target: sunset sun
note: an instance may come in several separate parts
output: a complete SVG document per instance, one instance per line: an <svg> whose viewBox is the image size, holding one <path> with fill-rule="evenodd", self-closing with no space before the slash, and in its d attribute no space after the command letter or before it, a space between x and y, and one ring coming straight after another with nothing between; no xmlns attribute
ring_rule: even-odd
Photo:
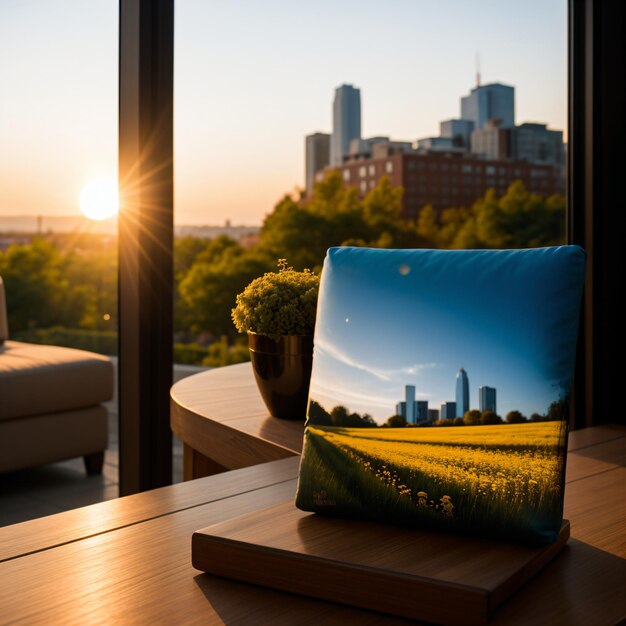
<svg viewBox="0 0 626 626"><path fill-rule="evenodd" d="M79 206L80 210L84 216L90 219L99 221L107 219L117 214L119 205L117 181L111 177L101 177L95 178L88 182L82 190L79 197Z"/></svg>

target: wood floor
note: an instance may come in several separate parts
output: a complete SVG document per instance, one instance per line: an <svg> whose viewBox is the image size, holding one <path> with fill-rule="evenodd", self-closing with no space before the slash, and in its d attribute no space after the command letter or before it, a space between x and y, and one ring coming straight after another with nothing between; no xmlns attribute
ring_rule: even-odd
<svg viewBox="0 0 626 626"><path fill-rule="evenodd" d="M33 519L112 499L118 497L118 428L117 389L113 400L106 404L109 414L109 447L105 455L105 461L102 476L86 476L82 458L80 458L0 475L0 527ZM174 436L173 481L182 482L182 443ZM198 367L177 365L174 369L174 378L175 382L185 377L207 369Z"/></svg>

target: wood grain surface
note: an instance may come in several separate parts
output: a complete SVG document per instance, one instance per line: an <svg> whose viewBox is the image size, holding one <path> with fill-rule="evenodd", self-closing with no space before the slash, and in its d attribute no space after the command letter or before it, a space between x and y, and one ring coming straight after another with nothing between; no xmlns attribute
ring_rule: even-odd
<svg viewBox="0 0 626 626"><path fill-rule="evenodd" d="M125 623L264 625L400 624L409 622L380 614L225 580L195 571L191 563L191 535L198 529L260 509L292 501L299 459L292 458L235 472L231 472L0 529L0 546L7 561L0 563L0 623L52 624ZM572 536L563 551L496 611L492 625L613 626L626 618L626 506L624 502L625 468L622 461L626 442L626 428L602 427L571 433L565 515L571 522Z"/></svg>
<svg viewBox="0 0 626 626"><path fill-rule="evenodd" d="M185 480L210 475L221 468L236 469L293 456L301 452L303 439L303 422L279 419L270 416L258 392L250 364L246 363L207 371L186 378L173 385L171 392L171 428L186 446L184 474ZM202 457L206 457L210 462L204 462Z"/></svg>
<svg viewBox="0 0 626 626"><path fill-rule="evenodd" d="M190 549L192 532L209 521L217 522L252 511L260 505L267 506L294 499L295 479L274 486L184 510L9 561L0 564L0 623L23 621L29 624L116 624L139 623L182 624L296 624L387 623L387 618L358 611L278 593L267 594L247 585L231 586L216 580L207 580L192 568Z"/></svg>
<svg viewBox="0 0 626 626"><path fill-rule="evenodd" d="M194 533L192 541L192 563L200 570L225 577L410 618L451 625L486 624L489 617L498 606L560 551L569 537L569 522L564 522L558 541L547 546L532 547L390 526L378 523L325 517L298 510L292 501L215 525Z"/></svg>
<svg viewBox="0 0 626 626"><path fill-rule="evenodd" d="M100 503L10 526L0 528L0 562L92 536L211 502L220 501L232 496L295 479L298 472L298 459L293 458L284 461L243 469L212 477L162 488Z"/></svg>

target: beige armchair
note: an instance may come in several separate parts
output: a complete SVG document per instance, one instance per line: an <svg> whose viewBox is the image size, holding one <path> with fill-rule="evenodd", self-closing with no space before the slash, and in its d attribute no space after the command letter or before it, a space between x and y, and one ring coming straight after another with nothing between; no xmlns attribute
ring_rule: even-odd
<svg viewBox="0 0 626 626"><path fill-rule="evenodd" d="M107 357L81 350L13 341L9 340L4 286L0 277L0 473L76 457L83 455L87 474L100 474L108 439L107 409L101 404L113 397L113 366Z"/></svg>

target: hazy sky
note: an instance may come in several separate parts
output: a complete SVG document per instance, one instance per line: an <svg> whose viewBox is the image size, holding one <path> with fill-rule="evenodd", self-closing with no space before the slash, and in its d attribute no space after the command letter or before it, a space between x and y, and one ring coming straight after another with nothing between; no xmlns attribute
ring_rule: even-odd
<svg viewBox="0 0 626 626"><path fill-rule="evenodd" d="M367 0L321 0L308 4L276 0L242 0L236 1L176 0L175 152L176 216L177 223L260 223L283 193L303 184L305 133L330 130L333 90L343 82L361 87L364 135L384 134L407 140L438 134L438 121L459 115L459 100L475 83L475 52L480 51L483 83L499 81L516 86L517 121L542 121L562 130L566 123L566 0L438 0L390 0L384 4ZM76 214L80 189L92 177L117 173L117 0L1 0L0 13L0 214Z"/></svg>
<svg viewBox="0 0 626 626"><path fill-rule="evenodd" d="M580 268L582 255L574 259L553 249L523 253L527 259L523 272L515 260L517 253L501 251L502 264L494 264L490 252L445 252L445 263L441 252L404 251L389 255L385 251L337 248L330 265L326 259L317 321L313 371L310 396L329 410L337 405L384 420L395 413L395 404L404 399L404 385L415 384L417 400L428 400L430 408L439 408L443 401L455 401L456 373L463 366L469 377L470 409L478 408L478 387L483 384L497 389L497 412L503 416L516 409L528 416L534 412L545 413L550 403L562 394L560 382L571 378L574 342L563 342L563 337L576 337L576 328L562 315L567 306L578 307L580 286L567 275ZM564 300L571 297L574 303L564 306Z"/></svg>

